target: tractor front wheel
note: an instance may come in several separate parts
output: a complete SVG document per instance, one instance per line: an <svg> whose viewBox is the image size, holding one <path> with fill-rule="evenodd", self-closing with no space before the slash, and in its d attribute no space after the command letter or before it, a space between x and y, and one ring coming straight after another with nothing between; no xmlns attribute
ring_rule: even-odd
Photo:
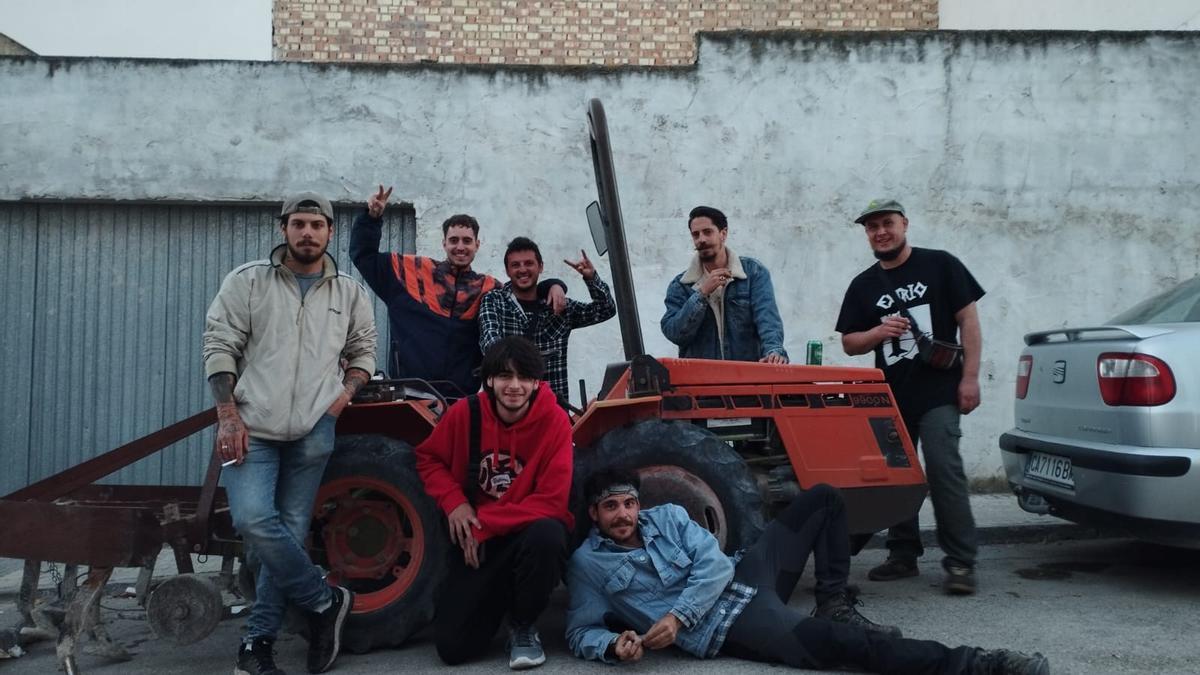
<svg viewBox="0 0 1200 675"><path fill-rule="evenodd" d="M643 509L665 503L673 503L684 507L693 519L714 534L724 550L730 552L750 546L758 538L764 527L762 498L752 472L742 457L727 444L705 429L689 423L677 421L647 420L607 432L591 447L577 451L575 483L579 492L588 475L599 470L617 467L637 471L642 483L640 501ZM577 532L586 532L590 521L580 493L576 502Z"/></svg>

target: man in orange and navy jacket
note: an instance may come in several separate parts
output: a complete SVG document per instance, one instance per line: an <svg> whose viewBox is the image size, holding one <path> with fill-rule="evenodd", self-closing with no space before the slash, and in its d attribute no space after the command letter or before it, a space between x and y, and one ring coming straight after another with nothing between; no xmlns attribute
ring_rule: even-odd
<svg viewBox="0 0 1200 675"><path fill-rule="evenodd" d="M483 359L484 392L451 405L428 438L415 449L417 468L426 489L447 516L452 547L449 556L447 574L435 607L434 634L438 655L450 666L477 658L486 651L505 614L509 616L509 666L515 669L534 668L546 660L535 625L565 569L568 529L574 525L568 504L572 480L573 454L570 423L545 379L545 364L536 346L523 336L508 336L491 345Z"/></svg>
<svg viewBox="0 0 1200 675"><path fill-rule="evenodd" d="M445 260L438 261L423 256L380 251L382 216L392 189L380 190L369 197L366 211L357 216L351 231L350 257L366 282L387 306L390 330L390 352L386 369L391 377L450 381L466 395L478 391L480 383L477 373L480 363L478 311L482 295L501 285L494 277L476 272L471 267L479 248L479 224L474 217L464 214L453 215L442 224ZM539 284L539 296L559 314L566 306L566 286L559 279L550 279Z"/></svg>

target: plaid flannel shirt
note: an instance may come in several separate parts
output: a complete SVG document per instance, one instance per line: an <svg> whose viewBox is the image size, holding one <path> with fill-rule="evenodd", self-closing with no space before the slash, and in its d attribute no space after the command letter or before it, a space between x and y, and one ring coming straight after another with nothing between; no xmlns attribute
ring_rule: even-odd
<svg viewBox="0 0 1200 675"><path fill-rule="evenodd" d="M756 588L733 580L723 592L715 607L722 608L725 612L721 621L717 624L706 654L708 658L715 657L719 652L725 641L730 628L756 594Z"/></svg>
<svg viewBox="0 0 1200 675"><path fill-rule="evenodd" d="M510 282L484 296L479 309L480 349L484 352L501 338L513 335L523 335L531 339L541 352L546 362L547 378L553 391L563 400L569 400L569 386L567 368L567 347L571 330L603 322L613 317L617 310L610 288L597 275L585 282L593 302L585 303L568 299L567 306L561 315L555 315L548 305L540 305L535 312L527 312L513 294Z"/></svg>

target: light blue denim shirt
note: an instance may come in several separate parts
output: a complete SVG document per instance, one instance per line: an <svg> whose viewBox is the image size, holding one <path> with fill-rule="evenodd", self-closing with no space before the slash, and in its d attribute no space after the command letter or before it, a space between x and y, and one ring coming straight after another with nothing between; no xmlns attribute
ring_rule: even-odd
<svg viewBox="0 0 1200 675"><path fill-rule="evenodd" d="M723 553L714 537L691 519L682 507L669 504L642 510L638 520L644 548L627 549L600 535L594 525L587 539L571 557L568 568L568 586L570 601L567 617L567 640L572 651L580 658L605 661L605 650L618 635L605 626L605 614L612 614L641 634L670 611L684 624L676 639L676 646L695 656L706 657L714 632L724 616L718 600L733 578L735 561Z"/></svg>
<svg viewBox="0 0 1200 675"><path fill-rule="evenodd" d="M756 361L772 353L786 356L783 325L776 302L771 276L767 268L754 258L737 256L730 250L730 267L734 277L724 290L723 311L723 340L719 337L716 316L705 298L693 286L701 277L700 259L695 258L688 270L674 278L668 287L665 299L665 312L660 323L664 336L679 347L679 357L749 361Z"/></svg>

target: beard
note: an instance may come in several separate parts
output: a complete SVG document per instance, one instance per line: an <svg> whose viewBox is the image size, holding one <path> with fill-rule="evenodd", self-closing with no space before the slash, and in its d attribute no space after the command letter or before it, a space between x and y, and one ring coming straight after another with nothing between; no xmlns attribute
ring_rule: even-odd
<svg viewBox="0 0 1200 675"><path fill-rule="evenodd" d="M502 394L502 391L497 388L492 388L492 398L496 405L512 413L517 413L529 406L532 398L532 392L518 404L514 405L507 402Z"/></svg>
<svg viewBox="0 0 1200 675"><path fill-rule="evenodd" d="M714 247L696 248L699 258L703 261L714 261L717 255Z"/></svg>
<svg viewBox="0 0 1200 675"><path fill-rule="evenodd" d="M319 248L319 250L309 249L300 249L288 243L288 255L293 259L300 263L305 265L314 263L321 259L327 250L327 246Z"/></svg>
<svg viewBox="0 0 1200 675"><path fill-rule="evenodd" d="M525 408L529 402L528 398L524 399L520 404L514 405L508 403L502 398L497 398L496 402L498 406L502 407L511 412L518 412Z"/></svg>
<svg viewBox="0 0 1200 675"><path fill-rule="evenodd" d="M622 520L615 522L609 524L606 532L603 532L604 535L616 540L615 533L616 529L623 527L635 527L637 522L633 521ZM625 539L631 538L630 536Z"/></svg>
<svg viewBox="0 0 1200 675"><path fill-rule="evenodd" d="M890 261L894 260L900 256L906 246L906 239L902 239L896 246L891 249L882 251L878 250L873 250L873 253L876 258L881 261Z"/></svg>

